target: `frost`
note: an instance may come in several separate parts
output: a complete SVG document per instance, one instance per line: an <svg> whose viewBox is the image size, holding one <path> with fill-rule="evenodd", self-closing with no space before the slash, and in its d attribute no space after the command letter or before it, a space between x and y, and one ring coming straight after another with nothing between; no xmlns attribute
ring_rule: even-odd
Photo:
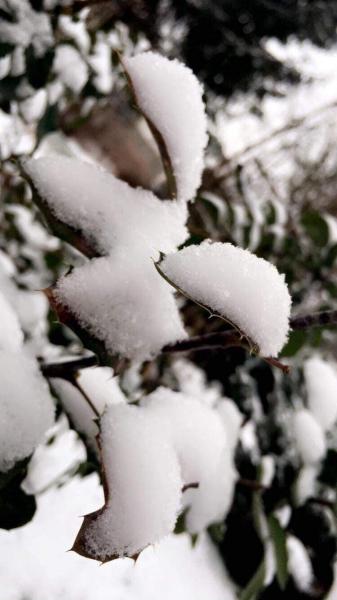
<svg viewBox="0 0 337 600"><path fill-rule="evenodd" d="M311 562L307 550L301 541L297 538L291 535L287 537L288 564L288 568L299 590L304 591L308 591L313 581L313 572Z"/></svg>
<svg viewBox="0 0 337 600"><path fill-rule="evenodd" d="M99 560L107 560L117 556L134 556L145 547L158 541L173 530L179 509L182 483L180 477L178 464L173 450L163 437L157 422L152 416L136 407L125 405L109 406L101 421L101 434L102 456L105 467L105 476L110 490L104 510L92 514L84 535L85 547L90 556Z"/></svg>
<svg viewBox="0 0 337 600"><path fill-rule="evenodd" d="M199 532L212 523L221 521L227 512L232 501L233 489L236 476L232 461L232 455L226 440L226 432L216 411L196 399L163 387L158 389L141 402L152 414L157 416L159 423L164 426L176 452L181 468L182 479L184 484L198 483L199 487L195 489L190 489L183 493L183 505L188 508L186 523L188 530L193 533Z"/></svg>
<svg viewBox="0 0 337 600"><path fill-rule="evenodd" d="M324 433L321 427L312 415L311 412L305 409L296 410L293 421L293 425L295 441L297 448L302 460L305 465L318 463L322 459L326 451L326 446Z"/></svg>
<svg viewBox="0 0 337 600"><path fill-rule="evenodd" d="M1 393L0 402L1 406L0 417L0 471L8 471L16 462L29 456L41 441L45 432L53 424L54 406L47 385L40 374L37 364L34 360L22 353L11 353L0 349L0 377Z"/></svg>
<svg viewBox="0 0 337 600"><path fill-rule="evenodd" d="M227 243L211 243L207 241L198 246L189 246L178 252L165 257L160 266L164 274L184 293L193 299L209 308L234 324L258 346L261 354L274 356L278 354L287 340L291 300L284 278L272 264L247 251Z"/></svg>
<svg viewBox="0 0 337 600"><path fill-rule="evenodd" d="M337 373L335 368L330 364L317 357L312 357L304 363L304 372L308 398L308 406L311 412L317 421L325 431L330 430L337 420Z"/></svg>
<svg viewBox="0 0 337 600"><path fill-rule="evenodd" d="M23 343L23 336L19 322L16 314L7 300L4 295L0 291L0 311L1 319L0 342L0 349L15 352L19 351Z"/></svg>
<svg viewBox="0 0 337 600"><path fill-rule="evenodd" d="M154 52L147 52L123 60L132 82L138 104L143 113L154 125L163 137L171 162L177 186L177 193L178 199L189 200L193 198L200 184L204 163L204 152L207 142L207 124L204 105L202 99L203 90L200 84L189 68L175 60L170 60Z"/></svg>
<svg viewBox="0 0 337 600"><path fill-rule="evenodd" d="M55 289L55 297L68 307L84 327L105 344L108 352L132 359L143 360L151 357L165 345L186 337L171 287L158 276L153 263L159 256L159 251L166 252L173 250L186 239L186 208L175 202L164 202L159 200L150 192L132 188L125 183L91 165L63 156L55 156L25 161L25 169L56 218L81 231L87 242L105 256L91 261L60 280Z"/></svg>

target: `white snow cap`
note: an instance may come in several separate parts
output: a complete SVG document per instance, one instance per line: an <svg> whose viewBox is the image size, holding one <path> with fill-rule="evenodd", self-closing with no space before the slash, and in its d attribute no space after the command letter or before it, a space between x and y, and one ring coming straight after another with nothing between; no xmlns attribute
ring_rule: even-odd
<svg viewBox="0 0 337 600"><path fill-rule="evenodd" d="M231 451L227 444L226 432L217 412L199 400L161 386L142 401L142 405L149 411L158 418L158 422L163 425L172 443L181 467L181 473L184 485L192 483L199 483L199 488L186 490L183 495L183 506L188 508L186 523L188 530L192 533L197 533L212 523L221 521L229 509L232 499L236 474L233 464Z"/></svg>
<svg viewBox="0 0 337 600"><path fill-rule="evenodd" d="M313 581L313 574L312 565L307 550L301 541L294 536L290 535L287 538L288 564L288 569L292 576L299 590L304 591L308 591L310 588Z"/></svg>
<svg viewBox="0 0 337 600"><path fill-rule="evenodd" d="M88 527L85 534L85 547L90 556L102 560L114 556L133 556L150 544L157 542L173 530L180 507L180 502L182 482L180 477L179 468L174 451L158 426L158 422L148 412L133 406L120 404L108 407L101 421L101 438L103 462L110 493L106 507Z"/></svg>
<svg viewBox="0 0 337 600"><path fill-rule="evenodd" d="M293 426L295 441L299 453L304 464L314 464L320 461L326 453L326 445L324 433L321 427L314 418L309 410L305 409L300 409L295 412L293 422Z"/></svg>
<svg viewBox="0 0 337 600"><path fill-rule="evenodd" d="M152 122L163 138L170 158L177 186L177 196L179 200L187 201L193 199L201 181L201 176L204 166L204 152L207 142L207 123L204 104L202 100L203 90L200 83L189 68L176 60L170 60L154 52L146 52L130 58L125 58L124 63L134 89L138 104L144 115Z"/></svg>
<svg viewBox="0 0 337 600"><path fill-rule="evenodd" d="M10 353L6 351L0 350L0 385L1 389L0 402L0 471L7 471L18 461L28 457L42 440L44 433L52 425L54 416L54 405L47 384L40 374L36 361L22 353Z"/></svg>
<svg viewBox="0 0 337 600"><path fill-rule="evenodd" d="M304 363L304 372L308 398L308 407L317 421L325 431L330 430L337 420L337 373L336 369L332 364L327 362L317 356L311 358Z"/></svg>
<svg viewBox="0 0 337 600"><path fill-rule="evenodd" d="M259 346L260 354L267 356L276 356L285 344L288 335L291 300L283 275L279 274L275 266L263 259L257 257L249 251L236 247L229 243L212 243L205 241L199 246L193 245L166 256L159 267L165 275L188 296L211 309L234 324L255 343Z"/></svg>
<svg viewBox="0 0 337 600"><path fill-rule="evenodd" d="M7 300L4 295L0 291L0 312L1 318L0 341L0 349L6 350L14 352L19 351L23 343L23 334L16 314Z"/></svg>
<svg viewBox="0 0 337 600"><path fill-rule="evenodd" d="M82 267L73 270L71 274L60 279L54 292L58 299L70 308L84 327L95 336L104 342L106 348L112 355L117 354L121 356L140 361L153 357L165 344L172 343L186 336L172 291L169 285L159 277L150 258L135 257L127 252L116 257L105 257L90 261Z"/></svg>
<svg viewBox="0 0 337 600"><path fill-rule="evenodd" d="M133 188L113 175L92 164L66 156L57 154L24 161L24 168L33 181L41 197L46 201L51 212L62 222L82 231L87 241L101 253L106 254L118 248L137 247L137 253L141 249L149 256L156 258L158 251L168 253L184 242L187 236L185 224L187 213L185 207L174 201L162 201L149 191Z"/></svg>
<svg viewBox="0 0 337 600"><path fill-rule="evenodd" d="M150 192L134 188L94 166L65 156L52 156L25 161L25 169L52 212L62 222L82 231L88 243L105 256L91 261L60 280L55 291L57 298L73 312L83 326L104 343L108 351L131 359L144 360L152 357L165 345L183 338L185 334L172 288L158 276L152 261L159 259L159 251L168 252L173 250L186 239L186 207L174 201L161 201Z"/></svg>

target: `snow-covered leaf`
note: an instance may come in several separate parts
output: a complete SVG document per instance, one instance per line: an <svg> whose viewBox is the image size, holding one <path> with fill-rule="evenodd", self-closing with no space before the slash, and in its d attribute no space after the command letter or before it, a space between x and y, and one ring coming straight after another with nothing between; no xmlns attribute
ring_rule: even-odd
<svg viewBox="0 0 337 600"><path fill-rule="evenodd" d="M160 149L165 170L167 174L171 195L185 201L193 199L201 181L201 176L204 166L204 150L207 143L207 125L205 109L202 99L202 87L190 69L176 60L170 60L154 52L146 52L130 58L125 58L123 62L138 106L147 120Z"/></svg>
<svg viewBox="0 0 337 600"><path fill-rule="evenodd" d="M249 340L257 347L262 355L275 356L279 353L286 341L288 336L291 299L284 278L271 263L259 258L248 251L235 247L231 244L205 242L198 246L189 246L178 252L166 255L158 267L168 281L190 298L231 323Z"/></svg>

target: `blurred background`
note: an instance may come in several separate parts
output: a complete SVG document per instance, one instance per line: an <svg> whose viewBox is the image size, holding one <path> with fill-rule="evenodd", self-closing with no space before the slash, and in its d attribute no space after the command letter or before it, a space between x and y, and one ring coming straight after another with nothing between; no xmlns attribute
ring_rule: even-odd
<svg viewBox="0 0 337 600"><path fill-rule="evenodd" d="M128 56L151 48L187 64L204 85L209 125L209 141L203 182L189 216L190 244L207 238L235 243L271 261L284 273L292 295L294 315L336 308L337 290L337 2L333 0L68 0L0 0L0 282L3 287L12 285L13 302L21 303L22 320L28 344L44 359L81 354L83 348L73 334L57 322L37 291L51 284L71 265L81 260L78 253L49 233L14 162L20 157L58 152L96 162L133 186L147 187L162 196L164 180L157 150L145 123L133 107L116 51ZM135 567L128 559L99 568L74 554L65 554L78 527L78 516L96 507L101 498L95 461L65 416L60 397L58 422L47 442L32 459L25 485L36 496L38 508L34 515L28 509L25 526L0 533L0 575L2 600L123 600L183 600L271 599L337 598L337 585L334 581L336 544L337 431L327 433L327 455L315 469L304 466L288 433L293 407L306 405L307 391L303 365L312 356L336 370L337 338L334 328L292 332L281 359L293 367L288 377L240 349L194 352L178 364L167 356L124 375L119 384L131 393L149 392L162 382L181 389L180 372L205 394L214 389L233 400L243 416L242 434L236 452L236 466L240 477L226 522L215 526L193 546L186 532L171 537L157 548L144 551ZM261 580L258 567L269 560L255 524L257 496L266 516L277 510L282 531L301 542L301 551L283 583L274 564ZM200 307L186 300L181 306L189 333L200 334L224 328L222 320L210 319ZM261 488L248 482L258 482L262 464L268 472ZM18 504L16 512L22 516L23 506Z"/></svg>

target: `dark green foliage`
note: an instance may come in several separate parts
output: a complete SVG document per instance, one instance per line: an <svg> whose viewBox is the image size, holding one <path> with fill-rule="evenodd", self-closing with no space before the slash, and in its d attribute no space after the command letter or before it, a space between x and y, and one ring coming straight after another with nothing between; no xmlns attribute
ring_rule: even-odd
<svg viewBox="0 0 337 600"><path fill-rule="evenodd" d="M27 466L29 459L17 463L10 471L4 473L0 473L0 529L4 529L8 530L22 526L29 522L33 518L36 508L36 502L34 496L25 493L21 486L27 472Z"/></svg>
<svg viewBox="0 0 337 600"><path fill-rule="evenodd" d="M162 3L157 0L138 2L116 2L117 6L110 22L110 26L117 20L125 21L135 32L143 31L156 46L160 37L160 25L168 16L173 14L176 22L186 26L186 32L182 40L179 52L182 58L214 93L228 96L238 90L253 88L259 93L263 93L270 88L270 78L275 80L282 79L293 82L298 79L297 73L282 64L265 49L264 42L267 37L274 37L284 42L291 36L309 40L320 46L326 46L334 42L336 38L337 6L334 0L316 0L303 2L299 0L248 0L202 0L196 3L191 0L171 0L166 4L167 8L163 10Z"/></svg>

